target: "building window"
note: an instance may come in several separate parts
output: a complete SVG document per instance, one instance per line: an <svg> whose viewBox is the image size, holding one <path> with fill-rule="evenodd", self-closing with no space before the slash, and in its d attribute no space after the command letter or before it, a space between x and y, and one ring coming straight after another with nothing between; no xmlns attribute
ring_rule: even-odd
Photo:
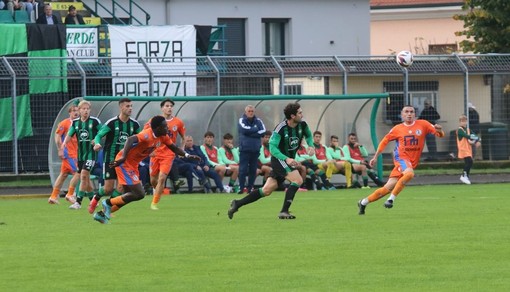
<svg viewBox="0 0 510 292"><path fill-rule="evenodd" d="M439 44L429 45L428 54L431 55L451 54L457 52L458 52L458 46L455 42L455 44Z"/></svg>
<svg viewBox="0 0 510 292"><path fill-rule="evenodd" d="M284 84L284 93L282 94L289 95L302 95L302 84L298 84L286 83L288 84Z"/></svg>
<svg viewBox="0 0 510 292"><path fill-rule="evenodd" d="M218 25L225 25L224 34L226 41L222 44L217 44L220 46L225 46L218 49L224 51L226 55L233 56L246 56L246 36L245 27L246 19L242 18L217 18Z"/></svg>
<svg viewBox="0 0 510 292"><path fill-rule="evenodd" d="M413 81L408 84L409 103L415 108L417 118L419 116L424 107L425 100L430 100L432 105L438 112L438 91L439 81ZM385 119L387 123L397 124L401 122L401 113L402 107L408 103L404 96L403 89L404 85L403 82L383 82L384 91L390 94L390 104L386 103L385 114Z"/></svg>
<svg viewBox="0 0 510 292"><path fill-rule="evenodd" d="M282 56L287 54L287 49L286 45L287 39L287 35L289 19L273 18L263 18L262 21L263 26L264 46L264 55L273 55Z"/></svg>

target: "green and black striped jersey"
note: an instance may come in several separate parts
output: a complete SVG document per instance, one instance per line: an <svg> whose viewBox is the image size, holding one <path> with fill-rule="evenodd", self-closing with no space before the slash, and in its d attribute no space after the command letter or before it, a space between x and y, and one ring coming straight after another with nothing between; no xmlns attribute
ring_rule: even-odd
<svg viewBox="0 0 510 292"><path fill-rule="evenodd" d="M87 120L83 121L79 118L73 120L72 125L68 132L68 136L76 135L78 142L78 161L96 160L97 157L96 153L93 149L91 142L98 132L101 126L101 122L98 118L90 116Z"/></svg>
<svg viewBox="0 0 510 292"><path fill-rule="evenodd" d="M119 151L123 149L125 143L130 136L140 133L140 124L135 120L130 117L128 121L124 122L117 116L107 121L101 128L99 132L95 137L94 140L96 144L102 144L104 152L104 161L107 165L115 160L115 157ZM101 143L101 139L106 136L104 144Z"/></svg>
<svg viewBox="0 0 510 292"><path fill-rule="evenodd" d="M296 153L300 146L303 138L305 138L308 145L313 145L312 133L309 127L305 121L302 121L293 128L288 126L286 119L276 126L270 139L269 144L269 148L271 155L278 159L283 160L287 158L295 158Z"/></svg>

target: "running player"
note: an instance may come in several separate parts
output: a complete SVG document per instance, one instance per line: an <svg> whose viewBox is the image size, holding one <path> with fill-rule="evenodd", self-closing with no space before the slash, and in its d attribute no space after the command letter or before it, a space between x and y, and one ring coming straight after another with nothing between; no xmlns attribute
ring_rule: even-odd
<svg viewBox="0 0 510 292"><path fill-rule="evenodd" d="M101 127L101 123L99 119L90 115L91 107L91 103L88 101L82 100L78 105L80 117L74 120L62 145L62 150L69 143L73 136L76 136L78 143L78 171L80 174L80 186L76 202L69 207L71 209L80 209L82 200L86 196L92 200L93 195L93 190L92 183L90 180L90 172L94 167L97 158L97 154L93 149L92 140L97 134Z"/></svg>
<svg viewBox="0 0 510 292"><path fill-rule="evenodd" d="M115 167L118 183L122 185L125 192L123 195L113 198L107 199L102 202L103 210L94 214L94 220L98 221L103 224L108 223L111 217L111 213L132 202L140 200L144 198L145 192L139 178L138 164L155 150L163 145L171 150L175 154L189 158L200 160L198 156L188 154L174 144L168 134L168 127L166 118L162 116L155 116L150 121L150 128L145 129L141 132L128 138L123 148L117 155L114 161L110 163L110 167Z"/></svg>
<svg viewBox="0 0 510 292"><path fill-rule="evenodd" d="M165 186L165 182L171 170L173 161L175 157L175 153L169 149L165 145L161 145L151 156L150 163L150 180L154 190L151 206L151 210L159 210L158 205ZM173 108L175 104L173 100L167 98L160 103L162 115L166 120L168 128L168 134L167 134L172 142L177 145L177 136L179 135L183 142L186 130L185 126L182 120L173 116ZM150 120L145 124L144 129L149 129L151 125L151 121Z"/></svg>
<svg viewBox="0 0 510 292"><path fill-rule="evenodd" d="M418 166L420 157L423 150L425 141L427 134L433 134L438 137L444 137L445 133L442 130L442 126L437 124L433 125L425 120L416 120L416 114L413 106L407 105L402 108L401 115L403 122L393 127L380 142L374 157L370 160L369 164L372 168L377 161L378 157L384 150L387 145L390 141L396 141L393 160L395 166L392 171L386 184L372 193L372 194L358 202L359 211L359 215L364 215L366 206L370 203L378 200L391 192L389 197L383 205L387 208L392 208L395 199L409 181L413 179L414 175L414 169Z"/></svg>
<svg viewBox="0 0 510 292"><path fill-rule="evenodd" d="M140 126L138 122L131 118L133 104L129 98L121 98L118 102L120 112L119 115L107 121L102 127L94 139L94 151L99 151L104 148L103 170L104 186L102 186L89 204L88 211L91 215L93 213L101 197L106 196L110 196L114 197L120 195L123 191L121 185L117 183L117 187L115 190L115 184L117 177L115 169L110 167L109 164L114 161L117 154L123 148L126 141L129 137L140 132ZM106 136L103 147L101 143L101 139Z"/></svg>
<svg viewBox="0 0 510 292"><path fill-rule="evenodd" d="M265 184L262 188L255 189L242 199L238 200L232 200L228 212L228 216L231 220L234 214L243 206L254 202L265 196L269 196L274 191L286 180L290 181L290 185L287 189L283 205L278 217L280 219L294 219L296 218L289 210L297 191L302 184L303 180L301 175L297 167L300 165L294 158L303 138L305 138L308 145L308 151L311 156L314 152L312 135L309 127L306 122L302 120L303 116L303 112L299 103L289 103L283 110L286 119L277 125L271 137L270 142L271 162L273 170Z"/></svg>

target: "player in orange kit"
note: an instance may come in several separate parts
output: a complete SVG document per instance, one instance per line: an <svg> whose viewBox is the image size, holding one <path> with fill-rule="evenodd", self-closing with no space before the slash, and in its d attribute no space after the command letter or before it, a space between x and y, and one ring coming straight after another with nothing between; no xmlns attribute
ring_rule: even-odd
<svg viewBox="0 0 510 292"><path fill-rule="evenodd" d="M198 156L188 154L174 144L168 135L168 128L166 120L163 116L156 116L151 119L150 128L144 130L138 134L129 137L126 142L123 149L118 153L114 162L110 163L110 167L115 167L118 183L122 185L125 192L122 196L104 200L102 204L104 210L94 213L94 220L104 224L108 222L111 217L111 213L132 202L143 199L145 195L144 189L140 181L138 167L139 163L157 148L163 145L176 154L193 159L200 160Z"/></svg>
<svg viewBox="0 0 510 292"><path fill-rule="evenodd" d="M72 124L72 120L79 117L79 112L77 104L73 104L68 108L69 116L70 117L60 122L55 133L55 143L57 147L59 156L62 160L61 170L59 175L55 181L52 193L47 202L51 204L58 204L58 199L61 188L69 174L71 174L72 178L69 184L69 188L65 199L73 205L76 201L74 191L79 179L77 160L77 138L73 136L67 146L62 149L61 145L67 135L67 133Z"/></svg>
<svg viewBox="0 0 510 292"><path fill-rule="evenodd" d="M402 108L401 115L403 122L393 127L385 137L381 141L374 156L369 163L372 168L375 165L379 156L390 141L395 141L396 143L393 153L394 167L386 184L372 193L372 194L358 202L359 211L359 215L364 215L366 206L390 193L392 194L383 205L387 208L392 208L395 199L405 186L414 176L414 170L418 165L420 157L424 147L425 137L429 134L433 134L438 137L444 137L444 133L441 126L437 124L433 125L425 120L416 120L416 115L414 107L407 105Z"/></svg>
<svg viewBox="0 0 510 292"><path fill-rule="evenodd" d="M157 148L151 156L150 161L150 182L154 189L151 207L152 210L158 210L158 204L164 189L166 179L170 172L175 155L169 148L163 145L161 147ZM160 104L162 115L166 120L168 128L168 135L172 142L177 145L177 135L181 136L181 140L184 140L186 129L182 120L174 116L173 115L173 109L175 102L168 98L162 101ZM150 128L150 120L145 124L144 129Z"/></svg>

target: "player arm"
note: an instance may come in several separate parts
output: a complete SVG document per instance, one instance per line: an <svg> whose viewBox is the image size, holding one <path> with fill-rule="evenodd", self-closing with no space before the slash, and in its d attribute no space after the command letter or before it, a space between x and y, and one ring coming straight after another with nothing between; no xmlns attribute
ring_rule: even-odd
<svg viewBox="0 0 510 292"><path fill-rule="evenodd" d="M282 153L281 152L278 147L281 140L281 137L279 133L275 132L273 132L269 142L269 148L271 155L278 159L282 160L286 160L288 157Z"/></svg>
<svg viewBox="0 0 510 292"><path fill-rule="evenodd" d="M131 136L127 139L122 152L122 156L111 163L110 162L110 167L115 167L125 162L127 156L130 151L139 141L139 139L137 135L132 135L134 136Z"/></svg>
<svg viewBox="0 0 510 292"><path fill-rule="evenodd" d="M343 160L349 161L350 163L355 164L361 164L361 161L357 160L352 158L350 154L349 147L348 145L344 145L342 148L343 156Z"/></svg>
<svg viewBox="0 0 510 292"><path fill-rule="evenodd" d="M459 127L457 131L457 136L459 141L463 138L469 139L470 137L465 130Z"/></svg>
<svg viewBox="0 0 510 292"><path fill-rule="evenodd" d="M359 145L359 149L362 157L368 157L368 152L366 148L362 145Z"/></svg>
<svg viewBox="0 0 510 292"><path fill-rule="evenodd" d="M220 164L218 163L216 163L210 159L209 158L209 157L206 150L204 145L202 145L201 144L200 149L204 155L208 160L209 162L209 166L213 167L213 168L218 165ZM218 161L220 161L219 159Z"/></svg>
<svg viewBox="0 0 510 292"><path fill-rule="evenodd" d="M237 164L236 162L227 158L226 154L226 150L222 147L221 146L218 150L218 161L222 164L228 165L233 164Z"/></svg>
<svg viewBox="0 0 510 292"><path fill-rule="evenodd" d="M371 160L377 160L378 156L382 153L389 142L389 140L387 136L385 136L380 142L377 149L375 155L374 153L374 158Z"/></svg>
<svg viewBox="0 0 510 292"><path fill-rule="evenodd" d="M94 140L95 145L97 145L101 146L101 139L111 130L109 126L107 125L103 125L98 132L95 137Z"/></svg>
<svg viewBox="0 0 510 292"><path fill-rule="evenodd" d="M270 162L270 157L265 157L265 155L264 146L261 146L259 154L259 158L258 158L261 163L262 164L266 164Z"/></svg>
<svg viewBox="0 0 510 292"><path fill-rule="evenodd" d="M234 158L235 164L239 164L240 161L239 148L236 148L232 149L233 156Z"/></svg>

